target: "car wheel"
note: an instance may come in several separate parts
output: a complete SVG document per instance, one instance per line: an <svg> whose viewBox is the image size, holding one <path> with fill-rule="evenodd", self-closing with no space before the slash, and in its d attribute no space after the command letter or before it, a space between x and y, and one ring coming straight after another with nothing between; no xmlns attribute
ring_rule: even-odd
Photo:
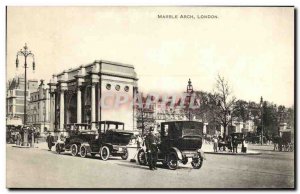
<svg viewBox="0 0 300 194"><path fill-rule="evenodd" d="M144 151L145 150L140 149L138 152L137 156L138 162L140 165L146 165L147 163L146 159L146 155Z"/></svg>
<svg viewBox="0 0 300 194"><path fill-rule="evenodd" d="M185 165L186 163L187 165L188 159L187 157L184 157L181 162L183 162L181 163Z"/></svg>
<svg viewBox="0 0 300 194"><path fill-rule="evenodd" d="M56 145L56 153L59 154L61 153L61 151L59 143L57 144Z"/></svg>
<svg viewBox="0 0 300 194"><path fill-rule="evenodd" d="M120 157L124 160L127 160L128 158L128 149L126 147L124 150L124 154Z"/></svg>
<svg viewBox="0 0 300 194"><path fill-rule="evenodd" d="M78 152L78 146L76 144L72 144L71 148L71 152L72 156L77 156Z"/></svg>
<svg viewBox="0 0 300 194"><path fill-rule="evenodd" d="M107 146L103 146L100 151L100 155L101 159L105 161L106 160L109 158L110 152L108 147Z"/></svg>
<svg viewBox="0 0 300 194"><path fill-rule="evenodd" d="M191 164L194 169L200 169L202 167L203 161L203 160L200 156L200 154L198 154L197 157L192 158L192 160Z"/></svg>
<svg viewBox="0 0 300 194"><path fill-rule="evenodd" d="M168 156L167 164L168 168L172 170L176 170L178 166L178 161L177 154L173 152L171 152Z"/></svg>
<svg viewBox="0 0 300 194"><path fill-rule="evenodd" d="M85 146L81 146L80 149L80 156L83 158L85 158L87 154L87 151Z"/></svg>

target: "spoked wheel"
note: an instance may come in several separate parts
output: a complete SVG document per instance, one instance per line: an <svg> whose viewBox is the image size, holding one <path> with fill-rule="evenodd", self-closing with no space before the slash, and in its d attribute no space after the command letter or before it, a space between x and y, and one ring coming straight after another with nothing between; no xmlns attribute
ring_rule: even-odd
<svg viewBox="0 0 300 194"><path fill-rule="evenodd" d="M137 156L138 162L140 165L146 165L147 163L146 159L146 155L144 151L145 150L140 149L138 152Z"/></svg>
<svg viewBox="0 0 300 194"><path fill-rule="evenodd" d="M128 158L128 149L126 147L124 150L124 154L120 157L124 160L127 160Z"/></svg>
<svg viewBox="0 0 300 194"><path fill-rule="evenodd" d="M192 160L191 164L194 169L200 169L202 166L203 162L203 158L200 157L200 154L198 154L197 157L192 158Z"/></svg>
<svg viewBox="0 0 300 194"><path fill-rule="evenodd" d="M80 156L83 158L85 158L87 154L87 150L85 146L81 146L80 149Z"/></svg>
<svg viewBox="0 0 300 194"><path fill-rule="evenodd" d="M61 153L60 144L58 142L56 145L56 153L59 154Z"/></svg>
<svg viewBox="0 0 300 194"><path fill-rule="evenodd" d="M72 144L71 148L71 152L72 156L77 156L78 152L78 148L76 144Z"/></svg>
<svg viewBox="0 0 300 194"><path fill-rule="evenodd" d="M176 170L178 167L178 161L177 154L173 152L171 152L168 156L167 164L168 168L172 170Z"/></svg>
<svg viewBox="0 0 300 194"><path fill-rule="evenodd" d="M109 158L110 152L108 147L107 146L103 146L100 151L100 155L101 159L105 161Z"/></svg>
<svg viewBox="0 0 300 194"><path fill-rule="evenodd" d="M184 157L181 162L183 162L181 163L185 165L186 163L187 165L188 159L187 157Z"/></svg>

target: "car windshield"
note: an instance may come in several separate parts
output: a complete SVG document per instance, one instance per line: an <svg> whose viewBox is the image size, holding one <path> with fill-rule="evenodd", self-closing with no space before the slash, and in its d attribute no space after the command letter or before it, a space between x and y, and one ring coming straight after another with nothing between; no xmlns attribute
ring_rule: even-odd
<svg viewBox="0 0 300 194"><path fill-rule="evenodd" d="M182 123L177 123L176 126L177 129L182 129L181 132L182 130L182 134L183 138L185 136L201 136L202 134L202 128L201 123L193 122L184 122Z"/></svg>
<svg viewBox="0 0 300 194"><path fill-rule="evenodd" d="M201 136L201 133L200 128L184 128L182 131L182 136Z"/></svg>
<svg viewBox="0 0 300 194"><path fill-rule="evenodd" d="M124 124L120 124L108 123L100 123L102 124L98 127L100 127L99 131L103 132L102 133L108 130L113 130L111 131L120 130L124 130Z"/></svg>

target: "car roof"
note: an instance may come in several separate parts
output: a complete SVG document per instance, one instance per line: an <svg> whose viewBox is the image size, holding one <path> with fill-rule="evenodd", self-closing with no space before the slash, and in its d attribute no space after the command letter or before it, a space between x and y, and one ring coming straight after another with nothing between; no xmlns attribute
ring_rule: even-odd
<svg viewBox="0 0 300 194"><path fill-rule="evenodd" d="M79 131L79 133L87 133L92 132L93 133L97 133L97 131L93 130L82 130L84 131Z"/></svg>
<svg viewBox="0 0 300 194"><path fill-rule="evenodd" d="M134 132L125 130L115 129L110 129L106 131L110 131L123 133L134 134L132 133Z"/></svg>
<svg viewBox="0 0 300 194"><path fill-rule="evenodd" d="M196 121L189 121L183 120L185 121L172 121L162 122L161 124L175 123L193 123L191 122L196 123L202 123L204 122Z"/></svg>
<svg viewBox="0 0 300 194"><path fill-rule="evenodd" d="M88 126L92 124L86 123L70 123L72 124L67 124L65 125L74 126L72 125L81 126Z"/></svg>
<svg viewBox="0 0 300 194"><path fill-rule="evenodd" d="M121 124L124 125L124 123L123 122L115 121L106 120L104 121L100 121L94 122L92 123L105 124L119 124L117 125Z"/></svg>

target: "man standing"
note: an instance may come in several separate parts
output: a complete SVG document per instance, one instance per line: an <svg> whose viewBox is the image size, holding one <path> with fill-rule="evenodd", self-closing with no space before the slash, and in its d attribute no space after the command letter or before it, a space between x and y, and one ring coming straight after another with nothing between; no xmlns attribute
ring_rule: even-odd
<svg viewBox="0 0 300 194"><path fill-rule="evenodd" d="M237 141L237 137L236 134L233 138L232 142L233 148L233 153L237 153L238 142Z"/></svg>
<svg viewBox="0 0 300 194"><path fill-rule="evenodd" d="M52 148L52 147L54 144L54 138L49 131L47 138L47 141L46 139L48 146L50 152Z"/></svg>
<svg viewBox="0 0 300 194"><path fill-rule="evenodd" d="M218 152L218 138L215 136L213 136L213 146L214 152Z"/></svg>
<svg viewBox="0 0 300 194"><path fill-rule="evenodd" d="M150 127L150 131L149 132L146 136L145 140L147 156L148 156L148 163L151 171L152 170L156 170L157 154L158 149L157 148L157 139L155 135L154 136L154 131L153 127Z"/></svg>

